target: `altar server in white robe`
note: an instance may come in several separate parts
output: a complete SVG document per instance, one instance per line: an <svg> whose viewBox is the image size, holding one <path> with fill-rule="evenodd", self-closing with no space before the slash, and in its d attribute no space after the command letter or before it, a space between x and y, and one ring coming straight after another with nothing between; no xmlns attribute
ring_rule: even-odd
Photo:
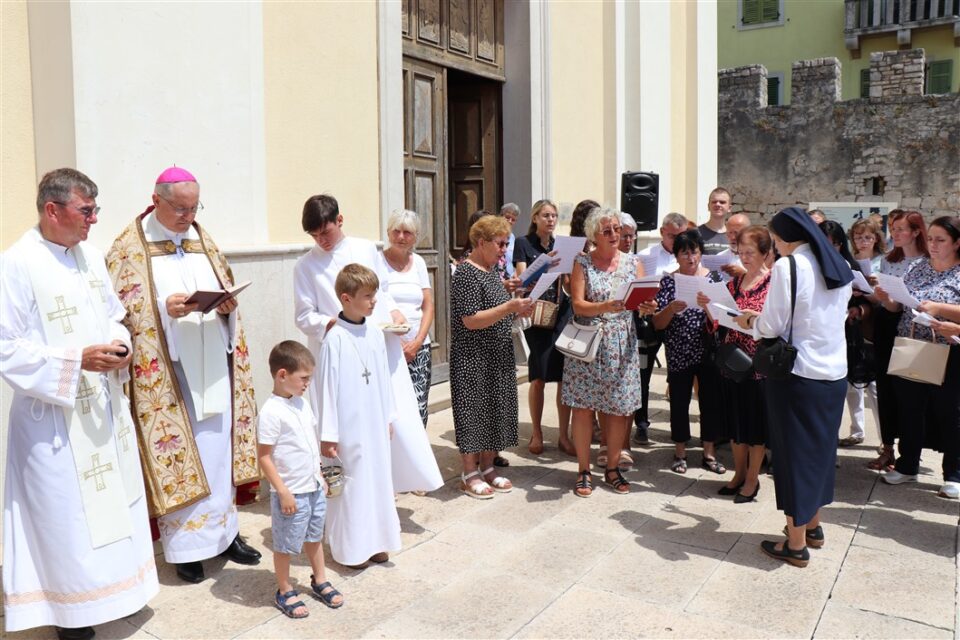
<svg viewBox="0 0 960 640"><path fill-rule="evenodd" d="M6 632L54 624L61 639L93 638L93 626L138 612L159 591L137 447L132 434L128 403L122 392L131 355L130 335L121 323L126 312L111 289L102 253L85 242L91 226L97 222L97 187L86 175L72 169L57 169L42 177L37 200L40 221L2 256L2 284L0 288L0 375L14 390L9 417L3 528L3 583Z"/></svg>
<svg viewBox="0 0 960 640"><path fill-rule="evenodd" d="M309 348L319 358L320 345L329 329L335 324L342 306L335 291L335 281L341 269L351 263L363 265L376 273L380 283L376 308L370 320L374 325L406 323L396 303L386 290L387 276L385 263L375 244L369 240L347 237L342 231L343 219L336 199L329 195L317 195L309 198L303 207L302 228L315 240L316 245L296 263L294 280L296 325L307 335ZM391 443L392 474L395 492L431 491L441 486L443 481L420 416L416 395L402 349L401 335L385 334L385 340L392 387L397 409L394 438ZM321 392L319 376L315 376L310 395L315 414L319 414Z"/></svg>
<svg viewBox="0 0 960 640"><path fill-rule="evenodd" d="M389 559L388 552L401 549L400 526L394 499L394 488L390 473L390 445L396 415L386 350L381 330L371 321L380 283L374 271L358 264L348 264L340 271L334 284L343 308L323 341L316 378L320 381L320 409L319 414L321 449L326 464L342 464L345 480L342 494L328 500L325 532L332 556L338 563L353 567L369 562L383 563Z"/></svg>

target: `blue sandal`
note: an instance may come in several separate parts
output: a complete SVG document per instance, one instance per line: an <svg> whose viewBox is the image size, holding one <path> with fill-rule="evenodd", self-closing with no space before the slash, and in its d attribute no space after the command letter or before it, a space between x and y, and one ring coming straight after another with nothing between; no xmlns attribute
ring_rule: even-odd
<svg viewBox="0 0 960 640"><path fill-rule="evenodd" d="M343 595L337 589L333 588L329 581L320 584L316 584L313 575L311 575L311 587L314 593L320 601L330 608L336 609L342 606L344 602L343 599L338 603L333 602L334 597ZM326 592L323 590L329 587L330 590Z"/></svg>
<svg viewBox="0 0 960 640"><path fill-rule="evenodd" d="M295 609L302 607L306 609L306 605L300 599L288 604L287 600L292 597L295 597L299 595L298 591L292 590L282 594L277 590L275 597L275 604L288 618L299 619L308 617L309 612L298 615L294 614Z"/></svg>

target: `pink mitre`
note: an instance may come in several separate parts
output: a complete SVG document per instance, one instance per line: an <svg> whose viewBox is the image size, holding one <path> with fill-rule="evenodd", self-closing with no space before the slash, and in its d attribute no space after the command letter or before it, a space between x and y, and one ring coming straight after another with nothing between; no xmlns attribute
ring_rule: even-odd
<svg viewBox="0 0 960 640"><path fill-rule="evenodd" d="M188 171L180 167L173 166L164 170L159 176L156 181L156 184L187 182L197 182L196 178Z"/></svg>

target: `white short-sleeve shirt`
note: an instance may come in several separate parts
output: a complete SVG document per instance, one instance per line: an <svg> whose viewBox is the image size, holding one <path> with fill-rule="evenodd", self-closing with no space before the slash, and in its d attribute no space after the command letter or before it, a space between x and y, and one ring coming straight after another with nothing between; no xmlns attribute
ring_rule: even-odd
<svg viewBox="0 0 960 640"><path fill-rule="evenodd" d="M395 270L385 259L388 277L387 289L411 327L410 331L404 336L404 340L411 340L415 338L420 329L422 319L423 289L432 289L425 262L421 256L413 254L413 264L411 268L403 272ZM424 341L424 345L430 344L430 339L428 334Z"/></svg>
<svg viewBox="0 0 960 640"><path fill-rule="evenodd" d="M284 398L273 393L263 405L259 414L258 443L273 446L272 458L281 480L292 494L315 492L322 482L321 462L316 421L309 402L303 397ZM276 489L271 485L271 492Z"/></svg>

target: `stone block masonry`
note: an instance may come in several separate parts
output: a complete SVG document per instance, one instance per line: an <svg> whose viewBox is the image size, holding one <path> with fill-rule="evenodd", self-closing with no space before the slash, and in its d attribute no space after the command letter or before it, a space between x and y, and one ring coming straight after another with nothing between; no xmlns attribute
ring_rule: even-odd
<svg viewBox="0 0 960 640"><path fill-rule="evenodd" d="M960 94L923 95L925 58L923 49L872 53L870 98L840 101L840 62L835 58L798 61L792 67L792 100L789 106L766 107L767 70L760 64L719 71L718 154L719 183L731 191L734 212L746 212L756 223L786 206L817 201L899 201L902 207L919 210L929 219L941 215L960 215Z"/></svg>

